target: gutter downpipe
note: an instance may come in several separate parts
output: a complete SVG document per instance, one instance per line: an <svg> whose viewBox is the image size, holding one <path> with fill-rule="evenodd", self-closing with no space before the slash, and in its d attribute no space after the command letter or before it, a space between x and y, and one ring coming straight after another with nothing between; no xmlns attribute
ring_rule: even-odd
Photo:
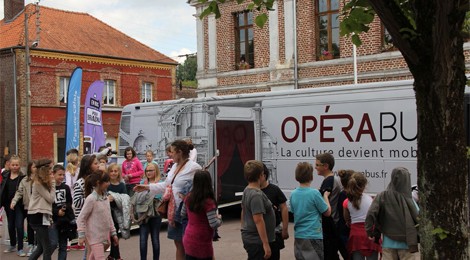
<svg viewBox="0 0 470 260"><path fill-rule="evenodd" d="M294 89L298 89L298 66L297 47L297 14L296 16L297 8L297 1L295 0L293 0L293 16L294 36L294 54L293 52L294 58Z"/></svg>
<svg viewBox="0 0 470 260"><path fill-rule="evenodd" d="M354 79L354 85L357 85L358 81L357 66L357 51L356 46L353 42L353 63Z"/></svg>
<svg viewBox="0 0 470 260"><path fill-rule="evenodd" d="M17 84L16 77L17 79L16 70L16 53L13 48L11 48L11 52L13 56L13 78L14 96L14 100L15 120L15 154L19 153L18 152L18 119L17 114L16 114L18 110L17 107Z"/></svg>

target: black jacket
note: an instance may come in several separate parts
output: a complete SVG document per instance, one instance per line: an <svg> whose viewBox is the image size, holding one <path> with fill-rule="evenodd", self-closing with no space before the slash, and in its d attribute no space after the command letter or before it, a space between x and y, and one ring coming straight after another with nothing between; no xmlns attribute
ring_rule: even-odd
<svg viewBox="0 0 470 260"><path fill-rule="evenodd" d="M60 183L62 184L56 185L56 197L52 207L53 217L52 215L53 220L59 227L63 227L68 226L71 222L75 220L74 212L72 206L72 198L70 188L64 183ZM65 216L58 216L59 210L65 206Z"/></svg>
<svg viewBox="0 0 470 260"><path fill-rule="evenodd" d="M10 205L4 205L8 200L7 196L9 195L5 192L5 188L7 180L10 179L11 172L9 170L5 170L2 174L2 181L0 185L0 207L2 206L6 208L7 206L9 209ZM19 173L17 187L16 185L16 190L18 190L19 185L21 181L25 176L21 171ZM21 206L22 210L24 207L22 201L22 200L15 205L17 206Z"/></svg>

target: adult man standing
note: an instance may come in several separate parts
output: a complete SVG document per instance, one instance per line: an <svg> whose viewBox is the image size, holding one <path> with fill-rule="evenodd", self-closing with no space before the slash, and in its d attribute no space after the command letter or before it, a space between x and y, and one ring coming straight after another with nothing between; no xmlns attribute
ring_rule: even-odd
<svg viewBox="0 0 470 260"><path fill-rule="evenodd" d="M260 181L260 185L261 189L271 202L272 204L276 219L276 225L275 232L276 240L270 244L271 250L271 257L268 259L275 260L280 260L280 250L284 248L284 240L289 238L288 229L288 224L289 220L288 209L286 203L287 199L284 194L279 187L273 184L269 183L268 179L270 174L269 170L264 163L263 166L264 170L261 176Z"/></svg>
<svg viewBox="0 0 470 260"><path fill-rule="evenodd" d="M331 206L331 216L328 217L322 216L323 237L325 260L339 260L338 251L339 250L343 256L347 255L347 251L340 239L339 232L337 224L341 216L339 214L337 210L338 199L342 188L339 178L335 177L332 171L335 163L334 157L328 153L324 153L316 156L315 168L318 174L319 175L325 177L320 188L320 193L323 195L325 191L331 192L328 198Z"/></svg>

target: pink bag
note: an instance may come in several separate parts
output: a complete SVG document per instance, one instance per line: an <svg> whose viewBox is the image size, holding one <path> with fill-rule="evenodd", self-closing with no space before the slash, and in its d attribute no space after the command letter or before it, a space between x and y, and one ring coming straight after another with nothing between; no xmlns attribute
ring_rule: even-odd
<svg viewBox="0 0 470 260"><path fill-rule="evenodd" d="M167 218L170 224L170 225L174 226L174 225L175 203L172 190L172 186L168 185L165 190L164 194L162 197L162 201L159 207L158 208L158 212L162 218Z"/></svg>

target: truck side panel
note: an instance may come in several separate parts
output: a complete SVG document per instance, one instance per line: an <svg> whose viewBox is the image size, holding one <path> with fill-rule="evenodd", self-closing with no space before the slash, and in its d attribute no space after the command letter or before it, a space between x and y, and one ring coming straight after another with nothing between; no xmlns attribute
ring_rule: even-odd
<svg viewBox="0 0 470 260"><path fill-rule="evenodd" d="M288 193L297 186L293 173L298 162L305 161L315 164L315 155L322 153L332 153L336 161L334 168L335 174L338 169L352 169L363 173L369 180L368 192L375 193L383 191L390 180L390 176L392 169L398 166L406 166L412 174L412 182L416 184L416 158L417 154L416 139L417 135L416 114L416 108L412 88L406 89L375 92L350 93L346 92L325 96L295 96L283 99L270 99L262 103L262 119L265 136L271 136L271 142L263 141L263 146L267 143L271 145L273 152L269 161L274 167L272 177L277 180L280 187ZM315 174L313 185L318 188L322 179ZM267 151L269 147L263 147Z"/></svg>

